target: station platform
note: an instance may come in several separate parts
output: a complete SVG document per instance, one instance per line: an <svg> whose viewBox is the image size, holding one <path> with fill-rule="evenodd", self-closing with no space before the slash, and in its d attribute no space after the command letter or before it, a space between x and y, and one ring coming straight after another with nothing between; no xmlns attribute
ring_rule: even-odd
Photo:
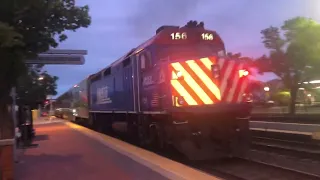
<svg viewBox="0 0 320 180"><path fill-rule="evenodd" d="M271 133L291 134L303 136L309 136L313 139L318 140L320 140L320 125L318 124L310 124L290 123L274 122L258 121L250 121L250 127L251 131L263 131Z"/></svg>
<svg viewBox="0 0 320 180"><path fill-rule="evenodd" d="M289 108L286 106L275 106L271 107L254 107L252 111L253 114L285 114L289 113ZM297 106L296 109L296 114L320 114L320 107L313 107Z"/></svg>
<svg viewBox="0 0 320 180"><path fill-rule="evenodd" d="M18 155L18 162L16 165L15 175L17 180L86 180L90 179L101 180L158 180L175 179L173 180L192 179L203 180L216 179L220 179L182 164L173 161L148 151L111 137L96 132L75 124L61 120L56 119L49 123L46 121L33 123L37 134L33 143L38 144L37 147L26 149Z"/></svg>
<svg viewBox="0 0 320 180"><path fill-rule="evenodd" d="M33 121L34 126L35 125L50 124L56 122L64 122L64 120L57 118L54 116L47 116L45 117L34 118L36 119Z"/></svg>
<svg viewBox="0 0 320 180"><path fill-rule="evenodd" d="M252 128L271 129L277 130L292 131L302 132L309 133L320 132L320 124L306 124L296 123L278 122L259 121L250 121L250 127Z"/></svg>

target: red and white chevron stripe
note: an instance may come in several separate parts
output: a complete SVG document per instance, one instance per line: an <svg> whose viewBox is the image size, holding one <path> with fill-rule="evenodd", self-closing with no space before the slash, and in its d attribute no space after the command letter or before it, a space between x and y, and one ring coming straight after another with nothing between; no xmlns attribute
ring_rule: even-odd
<svg viewBox="0 0 320 180"><path fill-rule="evenodd" d="M186 102L185 106L186 105L191 105L214 104L218 102L225 102L234 103L242 101L242 97L248 85L248 81L246 77L241 77L240 71L244 69L244 64L236 60L232 60L218 59L215 57L200 58L202 59L189 60L182 62L175 62L170 64L170 71L172 75L171 85L173 100L174 101L175 97L183 97ZM211 69L214 64L218 64L220 68L220 79L214 79L212 73Z"/></svg>
<svg viewBox="0 0 320 180"><path fill-rule="evenodd" d="M224 102L228 102L232 103L241 102L243 94L246 92L249 83L248 81L250 80L246 77L240 77L239 72L240 71L244 69L244 64L243 62L239 62L239 60L231 60L219 59L218 61L220 69L220 74L221 80L220 85L220 89L222 96L222 101Z"/></svg>

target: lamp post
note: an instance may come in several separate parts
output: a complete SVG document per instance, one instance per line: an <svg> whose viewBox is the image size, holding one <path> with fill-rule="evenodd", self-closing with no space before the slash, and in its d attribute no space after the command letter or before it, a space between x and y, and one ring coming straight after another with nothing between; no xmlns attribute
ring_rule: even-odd
<svg viewBox="0 0 320 180"><path fill-rule="evenodd" d="M38 118L42 117L41 116L41 104L38 104ZM39 80L40 82L44 80L44 76L39 76L38 78L38 82Z"/></svg>
<svg viewBox="0 0 320 180"><path fill-rule="evenodd" d="M47 99L49 100L50 109L49 110L49 116L52 116L53 114L53 108L52 103L53 105L52 100L53 102L52 97L52 95L47 95Z"/></svg>

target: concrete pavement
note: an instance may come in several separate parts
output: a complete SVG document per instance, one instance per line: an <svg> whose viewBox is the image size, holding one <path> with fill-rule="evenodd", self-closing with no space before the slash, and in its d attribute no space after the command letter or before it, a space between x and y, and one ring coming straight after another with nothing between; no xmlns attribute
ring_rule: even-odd
<svg viewBox="0 0 320 180"><path fill-rule="evenodd" d="M112 179L117 180L146 179L165 180L166 178L146 167L122 155L82 134L71 129L66 125L59 123L52 123L54 124L38 125L36 128L37 136L34 143L38 143L39 147L31 149L27 149L20 157L20 163L17 164L16 178L19 180L87 180L92 179L97 180Z"/></svg>
<svg viewBox="0 0 320 180"><path fill-rule="evenodd" d="M34 125L48 124L56 122L64 122L65 120L57 118L54 116L48 116L46 117L42 117L36 118L33 122Z"/></svg>
<svg viewBox="0 0 320 180"><path fill-rule="evenodd" d="M93 131L78 125L56 119L57 122L47 123L41 123L35 126L37 135L34 143L38 143L39 147L25 150L18 160L22 161L16 165L16 176L18 180L83 180L87 180L91 179L98 180L103 180L107 179L114 180L156 180L175 179L173 180L192 179L203 180L220 179L182 164L173 161L148 151L116 139Z"/></svg>

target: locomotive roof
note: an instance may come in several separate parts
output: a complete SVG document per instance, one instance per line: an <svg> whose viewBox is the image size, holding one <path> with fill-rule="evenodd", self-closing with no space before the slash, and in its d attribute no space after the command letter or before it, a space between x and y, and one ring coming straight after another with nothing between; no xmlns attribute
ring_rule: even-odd
<svg viewBox="0 0 320 180"><path fill-rule="evenodd" d="M152 37L148 39L148 40L137 46L137 47L132 49L127 53L109 65L103 69L98 72L93 75L95 75L99 74L103 72L107 69L109 68L117 65L127 58L127 57L132 55L138 53L149 46L155 43L156 43L156 41L161 35L162 34L166 32L166 31L170 31L178 29L186 29L184 28L190 29L187 27L169 26L164 26L164 28ZM211 30L205 30L207 31L211 31ZM214 31L212 31L212 32L216 32Z"/></svg>
<svg viewBox="0 0 320 180"><path fill-rule="evenodd" d="M134 54L138 53L149 46L155 43L159 36L167 31L171 31L174 29L183 29L188 27L169 26L166 27L165 27L160 30L157 30L157 32L154 36L150 38L146 41L139 45L135 48L132 49L124 55L101 70L95 73L90 75L86 78L79 82L81 82L89 78L94 77L101 74L102 73L107 69L111 67L113 67L119 64L128 57ZM61 96L73 89L74 88L73 85L70 89L63 94ZM210 30L206 30L208 31L217 32ZM162 27L158 28L160 29Z"/></svg>

